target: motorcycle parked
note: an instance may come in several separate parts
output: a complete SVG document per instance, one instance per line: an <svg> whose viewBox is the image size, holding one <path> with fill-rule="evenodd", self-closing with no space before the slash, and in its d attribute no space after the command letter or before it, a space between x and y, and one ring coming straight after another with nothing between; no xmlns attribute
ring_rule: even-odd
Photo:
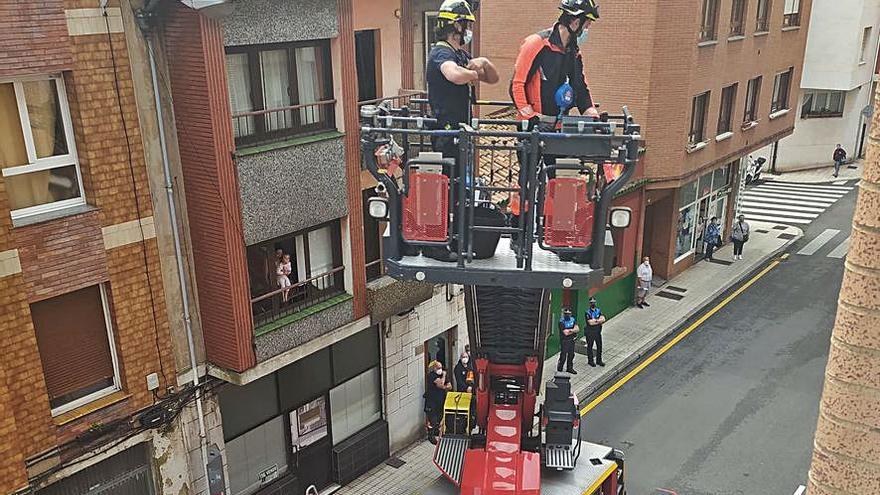
<svg viewBox="0 0 880 495"><path fill-rule="evenodd" d="M767 159L762 156L752 160L751 154L749 157L749 163L747 167L745 181L746 184L750 184L760 179L763 169L763 165L766 163Z"/></svg>

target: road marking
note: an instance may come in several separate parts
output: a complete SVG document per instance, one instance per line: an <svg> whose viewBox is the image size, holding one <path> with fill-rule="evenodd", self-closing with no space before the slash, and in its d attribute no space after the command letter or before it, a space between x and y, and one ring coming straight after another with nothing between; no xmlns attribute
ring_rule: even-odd
<svg viewBox="0 0 880 495"><path fill-rule="evenodd" d="M839 199L847 194L846 192L833 192L825 191L821 192L812 190L808 191L806 190L792 189L782 186L760 186L750 190L757 192L774 193L790 195L794 195L798 197L809 196L809 197L831 199Z"/></svg>
<svg viewBox="0 0 880 495"><path fill-rule="evenodd" d="M819 213L813 213L798 211L769 211L765 208L743 207L740 211L747 213L752 213L760 215L763 214L771 214L783 217L792 217L814 219L819 217Z"/></svg>
<svg viewBox="0 0 880 495"><path fill-rule="evenodd" d="M804 219L788 218L766 215L746 214L745 216L747 220L754 220L768 222L772 223L789 224L810 224L813 220Z"/></svg>
<svg viewBox="0 0 880 495"><path fill-rule="evenodd" d="M803 485L800 485L796 490L793 495L802 495L805 493L806 489L807 488Z"/></svg>
<svg viewBox="0 0 880 495"><path fill-rule="evenodd" d="M756 201L758 202L805 206L812 207L821 207L826 208L834 202L821 202L788 199L754 195L751 193L747 192L743 194L744 200Z"/></svg>
<svg viewBox="0 0 880 495"><path fill-rule="evenodd" d="M755 283L783 261L789 257L789 253L785 253L766 267L689 326L682 331L614 384L580 410L580 414L582 417L610 396L648 366L664 354L675 345L686 337Z"/></svg>
<svg viewBox="0 0 880 495"><path fill-rule="evenodd" d="M847 190L852 189L852 186L839 186L829 185L826 183L811 184L807 183L799 183L779 181L769 181L764 184L783 185L796 188L813 189L811 188L834 189L838 190L843 189Z"/></svg>
<svg viewBox="0 0 880 495"><path fill-rule="evenodd" d="M853 188L849 186L798 186L790 184L772 183L764 183L755 187L763 187L783 189L787 190L804 191L837 194L846 194Z"/></svg>
<svg viewBox="0 0 880 495"><path fill-rule="evenodd" d="M840 243L837 247L828 254L827 257L834 258L843 258L847 254L850 242L850 237L847 237L844 241Z"/></svg>
<svg viewBox="0 0 880 495"><path fill-rule="evenodd" d="M834 198L818 198L810 195L793 193L789 194L785 193L775 193L750 190L744 193L744 197L764 200L764 198L775 198L788 201L792 200L801 201L816 204L823 206L829 206L835 203L838 199ZM797 203L791 202L792 205Z"/></svg>
<svg viewBox="0 0 880 495"><path fill-rule="evenodd" d="M821 213L825 211L825 208L818 208L801 206L784 204L772 204L756 202L747 199L743 199L742 204L743 206L777 210L787 210L801 212Z"/></svg>
<svg viewBox="0 0 880 495"><path fill-rule="evenodd" d="M841 231L834 229L827 229L821 233L800 250L796 253L800 255L812 255L828 242L836 236Z"/></svg>
<svg viewBox="0 0 880 495"><path fill-rule="evenodd" d="M842 180L840 181L836 181L831 184L835 185L846 185L847 183L847 181L846 180Z"/></svg>

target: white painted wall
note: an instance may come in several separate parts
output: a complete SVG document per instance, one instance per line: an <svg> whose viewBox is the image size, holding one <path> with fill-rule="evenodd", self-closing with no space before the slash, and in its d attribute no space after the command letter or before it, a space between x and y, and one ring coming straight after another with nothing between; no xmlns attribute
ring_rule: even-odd
<svg viewBox="0 0 880 495"><path fill-rule="evenodd" d="M875 58L880 18L880 0L813 0L801 88L850 90L870 81ZM865 57L865 63L860 63L863 29L869 26L873 27L869 44L869 55Z"/></svg>
<svg viewBox="0 0 880 495"><path fill-rule="evenodd" d="M831 156L837 143L842 144L849 156L854 156L857 151L857 142L859 137L860 113L867 102L871 85L866 84L847 93L843 116L835 118L820 118L800 119L800 104L803 100L802 95L798 105L794 133L780 141L777 162L777 170L782 171L801 169L821 165L832 165Z"/></svg>
<svg viewBox="0 0 880 495"><path fill-rule="evenodd" d="M423 343L457 325L458 331L450 361L455 360L468 340L464 298L458 287L453 291L458 293L451 302L446 302L445 286L435 286L433 298L417 306L413 312L403 317L394 317L386 321L386 333L390 322L390 333L385 339L384 367L386 388L386 411L389 424L391 453L398 451L424 435L424 402L422 397L425 391L426 371Z"/></svg>

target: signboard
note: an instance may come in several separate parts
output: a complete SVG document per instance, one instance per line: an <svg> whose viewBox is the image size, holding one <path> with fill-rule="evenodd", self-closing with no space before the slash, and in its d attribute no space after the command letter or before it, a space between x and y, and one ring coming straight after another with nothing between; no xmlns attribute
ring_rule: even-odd
<svg viewBox="0 0 880 495"><path fill-rule="evenodd" d="M261 486L271 482L278 478L278 466L279 465L275 464L261 471L258 475L260 482Z"/></svg>

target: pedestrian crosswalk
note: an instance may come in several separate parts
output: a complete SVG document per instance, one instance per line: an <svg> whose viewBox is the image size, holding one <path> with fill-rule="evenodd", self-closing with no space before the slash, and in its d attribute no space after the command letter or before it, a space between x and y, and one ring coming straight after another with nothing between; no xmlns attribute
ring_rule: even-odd
<svg viewBox="0 0 880 495"><path fill-rule="evenodd" d="M747 220L751 220L790 225L805 225L809 224L822 213L840 199L855 188L849 181L838 181L831 184L813 184L776 181L767 181L747 188L742 194L741 211Z"/></svg>
<svg viewBox="0 0 880 495"><path fill-rule="evenodd" d="M840 240L840 231L836 229L825 229L806 244L795 254L806 256L812 256L820 252L824 253L827 249L828 245L835 246L825 256L829 258L835 258L840 259L846 256L849 247L850 239L849 235L844 240Z"/></svg>

